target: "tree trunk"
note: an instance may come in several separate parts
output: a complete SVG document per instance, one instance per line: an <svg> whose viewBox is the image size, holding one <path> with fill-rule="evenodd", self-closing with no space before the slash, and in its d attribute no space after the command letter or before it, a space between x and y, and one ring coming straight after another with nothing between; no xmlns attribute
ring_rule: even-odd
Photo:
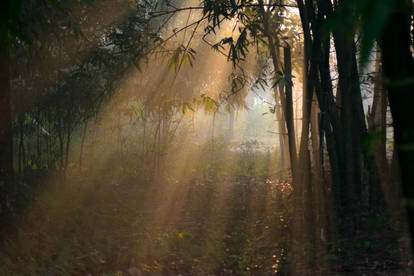
<svg viewBox="0 0 414 276"><path fill-rule="evenodd" d="M0 217L8 216L6 215L10 212L9 206L14 186L13 159L13 143L12 122L11 99L10 63L10 57L7 39L7 34L3 36L0 41L0 118L0 201Z"/></svg>
<svg viewBox="0 0 414 276"><path fill-rule="evenodd" d="M284 71L285 79L285 91L286 95L285 112L286 125L287 129L289 146L291 163L293 183L296 184L296 178L295 174L297 173L297 157L296 144L294 122L293 104L292 93L292 85L293 87L292 78L291 51L291 49L289 45L284 46L284 59L285 73Z"/></svg>
<svg viewBox="0 0 414 276"><path fill-rule="evenodd" d="M403 189L404 202L407 210L408 219L411 231L412 248L414 248L414 187L413 183L414 177L414 130L413 109L412 105L414 102L414 63L410 47L411 43L410 30L410 12L412 7L409 1L399 0L395 2L396 7L392 11L385 27L380 43L382 54L382 61L385 79L388 90L388 94L394 127L395 148L400 166L400 172Z"/></svg>
<svg viewBox="0 0 414 276"><path fill-rule="evenodd" d="M60 154L60 168L61 170L64 169L64 145L63 128L63 120L64 119L60 118L58 120L58 134Z"/></svg>
<svg viewBox="0 0 414 276"><path fill-rule="evenodd" d="M37 168L40 169L42 166L42 156L41 137L41 129L40 116L40 112L37 112L37 120L36 139L36 146L37 150L36 163Z"/></svg>
<svg viewBox="0 0 414 276"><path fill-rule="evenodd" d="M68 122L67 128L66 131L66 137L65 154L65 167L64 165L65 175L68 166L69 158L69 151L71 139L71 134L72 130L71 126L71 122Z"/></svg>
<svg viewBox="0 0 414 276"><path fill-rule="evenodd" d="M286 95L285 95L280 88L282 85L279 86L279 94L283 112L286 123L287 132L288 136L289 150L291 171L292 171L293 184L297 183L295 177L296 167L296 160L297 158L295 138L293 116L293 103L292 98L291 73L291 63L290 48L289 45L287 50L285 47L284 63L285 61L285 70L284 74L286 83L285 87ZM279 57L277 49L278 45L276 44L274 35L269 25L270 21L269 15L264 9L264 4L263 0L259 0L259 4L261 9L260 11L263 17L263 24L264 34L267 38L269 43L268 47L270 52L274 68L276 81L280 76L278 73L280 65L278 65ZM291 97L288 101L287 96ZM289 104L286 102L289 101Z"/></svg>
<svg viewBox="0 0 414 276"><path fill-rule="evenodd" d="M283 114L280 107L281 105L279 98L279 93L277 89L279 88L275 87L274 90L275 100L275 104L276 106L275 111L278 128L279 141L280 153L281 163L281 167L283 170L283 174L285 174L286 170L290 168L290 164L289 151L287 140L287 133L285 121Z"/></svg>
<svg viewBox="0 0 414 276"><path fill-rule="evenodd" d="M18 155L18 172L21 176L22 175L24 166L25 155L24 138L24 130L23 119L24 119L22 115L20 115L18 121L20 135L19 136Z"/></svg>
<svg viewBox="0 0 414 276"><path fill-rule="evenodd" d="M343 132L339 121L338 110L334 97L331 77L330 72L330 36L326 39L322 40L322 27L326 19L332 12L329 1L307 1L297 0L304 36L305 49L309 53L308 76L308 81L312 82L320 110L319 114L313 114L312 131L312 139L314 158L316 164L320 164L320 181L325 180L324 174L323 161L324 143L326 137L326 147L329 157L330 173L326 175L331 179L334 198L333 203L330 204L327 191L327 182L324 183L316 181L316 190L314 194L315 197L319 196L326 201L320 203L323 208L332 205L324 214L320 213L319 226L325 225L325 228L321 228L320 233L321 240L331 240L336 230L335 226L338 222L332 219L336 216L339 221L343 220L341 204L342 200L343 178L343 164L342 160L344 155L342 139ZM317 9L313 5L318 5Z"/></svg>
<svg viewBox="0 0 414 276"><path fill-rule="evenodd" d="M80 149L79 160L79 170L82 171L83 156L85 140L86 138L86 133L89 121L87 120L84 125L84 127L82 133Z"/></svg>
<svg viewBox="0 0 414 276"><path fill-rule="evenodd" d="M340 29L333 34L334 38L339 78L338 85L338 89L341 101L341 110L340 119L343 130L343 147L345 154L343 156L344 160L343 175L345 185L342 190L342 194L341 207L344 211L345 217L349 218L346 222L346 227L343 225L350 233L355 233L360 224L355 219L349 217L362 207L361 202L362 183L361 180L362 174L361 169L362 153L361 135L362 130L366 136L366 130L365 123L362 122L361 115L362 104L361 93L359 85L358 71L356 67L356 61L353 36L349 39Z"/></svg>
<svg viewBox="0 0 414 276"><path fill-rule="evenodd" d="M311 132L312 154L312 159L313 171L319 180L324 180L323 163L323 153L321 145L321 139L324 139L320 135L320 129L319 123L318 116L320 112L317 102L316 95L314 95L312 102L311 116L310 123Z"/></svg>
<svg viewBox="0 0 414 276"><path fill-rule="evenodd" d="M371 147L382 188L386 202L391 206L393 205L391 196L390 175L390 167L386 155L386 122L387 100L387 92L384 88L383 84L381 58L380 51L376 51L376 59L374 83L374 91L372 107L370 111L367 115L368 127L369 132L372 138ZM371 205L373 205L377 197L377 195L382 193L378 184L373 187L370 187L370 197Z"/></svg>

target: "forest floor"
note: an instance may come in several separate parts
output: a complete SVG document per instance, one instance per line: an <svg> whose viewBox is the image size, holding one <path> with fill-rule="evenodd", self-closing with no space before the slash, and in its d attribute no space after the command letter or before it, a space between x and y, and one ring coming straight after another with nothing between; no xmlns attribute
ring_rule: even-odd
<svg viewBox="0 0 414 276"><path fill-rule="evenodd" d="M285 275L292 270L292 244L294 240L291 219L293 208L290 185L284 181L271 180L264 174L246 177L236 176L206 177L202 179L191 178L184 181L178 178L163 176L145 183L141 176L117 175L109 170L93 180L85 173L71 175L70 182L53 177L33 193L19 219L7 230L0 253L0 275L168 275ZM378 260L361 259L361 264L346 273L338 264L339 249L331 246L332 250L321 253L315 253L313 267L306 266L303 256L296 256L292 275L410 275L396 264L393 256L399 252L390 250ZM304 254L310 254L305 245L300 245Z"/></svg>

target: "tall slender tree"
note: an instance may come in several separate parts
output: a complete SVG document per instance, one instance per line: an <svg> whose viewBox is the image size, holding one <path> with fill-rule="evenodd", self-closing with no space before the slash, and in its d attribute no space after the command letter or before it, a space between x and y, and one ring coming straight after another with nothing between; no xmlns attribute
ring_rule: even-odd
<svg viewBox="0 0 414 276"><path fill-rule="evenodd" d="M18 14L12 13L11 0L6 0L1 3L0 20L0 92L0 112L1 116L0 121L0 215L6 215L9 211L9 202L13 186L13 141L12 124L11 101L10 59L9 35L9 29Z"/></svg>
<svg viewBox="0 0 414 276"><path fill-rule="evenodd" d="M410 32L412 28L411 23L411 13L413 6L411 1L399 0L394 0L389 8L389 15L386 20L382 34L379 38L381 49L381 56L383 67L386 86L388 90L388 95L393 121L395 146L400 166L401 179L403 187L404 202L407 210L409 224L411 229L412 244L414 249L414 184L414 120L412 120L412 104L414 101L414 64L413 55L411 51L412 43L412 38Z"/></svg>

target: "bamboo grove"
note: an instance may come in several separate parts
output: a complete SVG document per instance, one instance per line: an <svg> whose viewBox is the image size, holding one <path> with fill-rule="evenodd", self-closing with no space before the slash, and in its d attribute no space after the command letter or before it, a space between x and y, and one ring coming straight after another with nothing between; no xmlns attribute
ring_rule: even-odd
<svg viewBox="0 0 414 276"><path fill-rule="evenodd" d="M42 186L45 178L54 174L62 186L75 175L100 174L89 167L126 162L121 154L135 153L134 162L127 165L135 168L134 176L150 181L167 172L167 167L176 163L168 156L179 155L172 145L187 135L183 128L192 126L194 133L200 111L212 120L212 151L219 151L219 144L215 144L215 123L224 113L229 115L223 146L234 138L236 112L246 109L249 95L270 92L272 96L264 116L270 116L275 122L277 137L272 139L278 166L269 172L292 188L289 231L285 248L290 253L285 274L303 275L296 263L302 263L306 269L327 265L326 257L333 254L339 265L331 270L353 272L359 259L370 258L370 262L381 262L388 251L405 252L391 258L396 262L410 259L410 249L402 249L397 236L414 236L414 152L414 124L412 117L414 82L412 1L369 0L357 1L333 0L223 0L183 1L99 0L93 1L9 0L2 2L0 41L0 189L2 228L6 234L30 201L29 190ZM219 158L207 159L211 167L218 166ZM120 155L107 153L112 145ZM366 245L356 250L355 244Z"/></svg>

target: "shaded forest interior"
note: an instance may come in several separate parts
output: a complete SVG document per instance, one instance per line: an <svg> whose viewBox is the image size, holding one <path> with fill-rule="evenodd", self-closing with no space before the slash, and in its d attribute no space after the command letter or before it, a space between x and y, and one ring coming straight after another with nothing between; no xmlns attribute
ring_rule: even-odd
<svg viewBox="0 0 414 276"><path fill-rule="evenodd" d="M313 0L77 0L3 0L0 13L0 275L365 275L412 275L412 239L414 232L414 124L413 116L414 86L413 37L414 31L413 2L404 0Z"/></svg>

